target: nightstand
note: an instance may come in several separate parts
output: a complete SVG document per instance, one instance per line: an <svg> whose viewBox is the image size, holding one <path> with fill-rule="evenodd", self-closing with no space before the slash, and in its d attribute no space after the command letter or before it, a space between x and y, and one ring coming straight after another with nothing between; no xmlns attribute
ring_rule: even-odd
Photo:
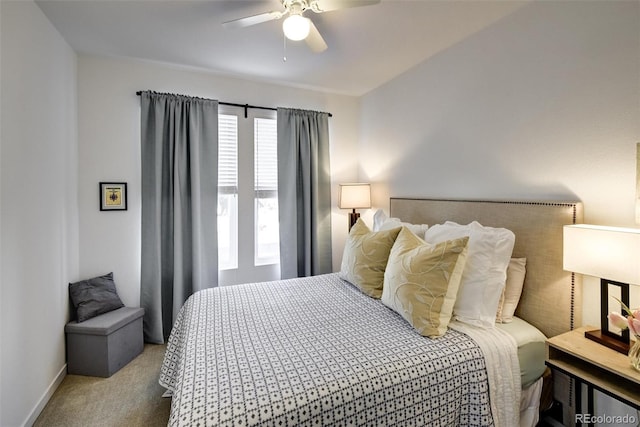
<svg viewBox="0 0 640 427"><path fill-rule="evenodd" d="M593 389L597 390L636 409L640 409L640 373L631 367L627 356L599 344L584 337L584 331L598 329L597 327L587 326L548 339L546 343L547 355L546 363L551 369L560 371L576 381L575 394L576 414L588 414L593 417L603 414L593 414ZM582 411L582 389L581 384L585 384L587 388L587 411ZM581 425L580 420L576 420L576 425Z"/></svg>

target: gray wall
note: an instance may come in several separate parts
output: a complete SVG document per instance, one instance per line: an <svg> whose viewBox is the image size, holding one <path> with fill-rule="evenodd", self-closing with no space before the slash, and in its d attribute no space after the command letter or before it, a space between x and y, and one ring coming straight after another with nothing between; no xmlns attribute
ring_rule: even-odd
<svg viewBox="0 0 640 427"><path fill-rule="evenodd" d="M30 424L64 375L65 359L64 325L68 318L68 302L67 283L78 278L78 249L76 55L44 16L38 7L31 2L1 1L0 5L1 23L1 79L0 196L0 425L7 426Z"/></svg>

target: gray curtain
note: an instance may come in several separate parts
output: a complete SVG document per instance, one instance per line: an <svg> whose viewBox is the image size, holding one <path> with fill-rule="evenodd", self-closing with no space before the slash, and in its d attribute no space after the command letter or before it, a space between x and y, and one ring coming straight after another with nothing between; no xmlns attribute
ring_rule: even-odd
<svg viewBox="0 0 640 427"><path fill-rule="evenodd" d="M278 153L278 192L279 210L281 275L283 279L328 273L332 271L331 226L331 193L328 122L328 113L278 108L277 113Z"/></svg>
<svg viewBox="0 0 640 427"><path fill-rule="evenodd" d="M218 101L176 95L141 92L142 225L141 282L141 305L145 309L144 334L146 342L162 343L167 339L178 311L187 298L196 291L217 285L218 264L217 241L217 217Z"/></svg>

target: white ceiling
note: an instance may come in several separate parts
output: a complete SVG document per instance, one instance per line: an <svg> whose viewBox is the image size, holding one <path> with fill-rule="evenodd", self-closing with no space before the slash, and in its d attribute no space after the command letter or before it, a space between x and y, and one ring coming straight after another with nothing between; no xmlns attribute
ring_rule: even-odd
<svg viewBox="0 0 640 427"><path fill-rule="evenodd" d="M524 5L526 1L456 0L383 0L377 5L346 9L318 14L308 11L304 14L313 20L329 47L324 53L313 54L303 42L287 42L285 63L281 21L272 21L241 29L223 29L222 22L281 8L280 0L216 0L206 1L170 0L38 0L37 4L70 45L79 53L138 58L200 68L247 79L304 87L351 95L362 95L430 57L488 26Z"/></svg>

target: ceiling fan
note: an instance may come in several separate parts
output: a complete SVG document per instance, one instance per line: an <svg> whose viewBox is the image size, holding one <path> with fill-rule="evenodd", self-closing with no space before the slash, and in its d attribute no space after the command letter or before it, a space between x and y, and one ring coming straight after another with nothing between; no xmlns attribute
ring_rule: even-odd
<svg viewBox="0 0 640 427"><path fill-rule="evenodd" d="M305 11L310 10L316 13L320 13L342 9L377 4L381 0L281 0L284 10L280 11L272 11L224 22L222 27L229 28L240 28L280 19L285 16L288 16L283 22L283 32L288 39L296 41L304 39L307 44L312 51L318 53L322 52L327 49L327 45L323 38L314 24L310 19L303 16Z"/></svg>

